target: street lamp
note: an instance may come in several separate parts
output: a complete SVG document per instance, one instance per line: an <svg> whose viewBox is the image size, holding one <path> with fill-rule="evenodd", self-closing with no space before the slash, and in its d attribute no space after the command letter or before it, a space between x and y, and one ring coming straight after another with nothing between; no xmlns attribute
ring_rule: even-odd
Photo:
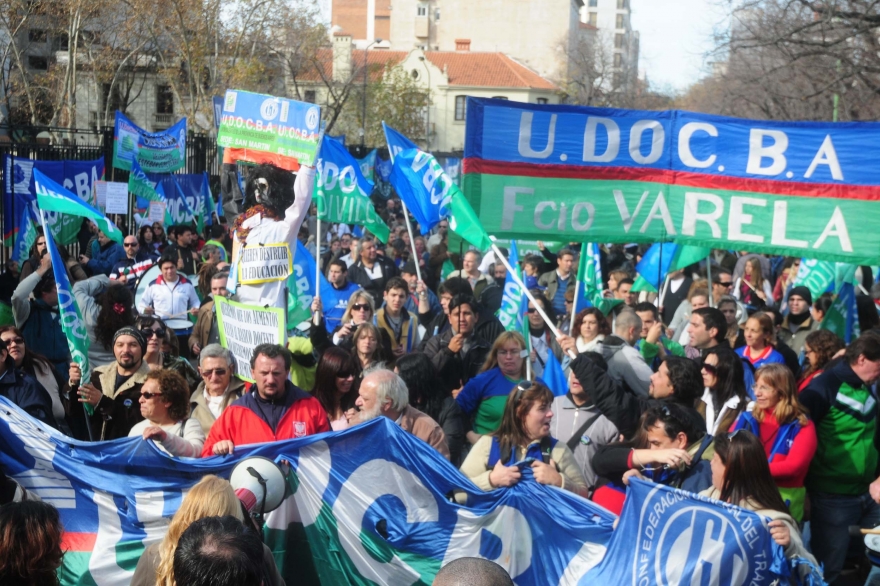
<svg viewBox="0 0 880 586"><path fill-rule="evenodd" d="M364 65L363 86L362 109L362 128L360 129L361 137L361 156L364 156L365 143L366 127L367 84L368 70L367 50L374 45L382 42L382 39L378 38L367 45L364 49Z"/></svg>
<svg viewBox="0 0 880 586"><path fill-rule="evenodd" d="M428 87L426 109L426 149L429 153L431 151L430 144L430 106L431 92L430 71L427 65L426 58L423 54L419 58L426 70Z"/></svg>

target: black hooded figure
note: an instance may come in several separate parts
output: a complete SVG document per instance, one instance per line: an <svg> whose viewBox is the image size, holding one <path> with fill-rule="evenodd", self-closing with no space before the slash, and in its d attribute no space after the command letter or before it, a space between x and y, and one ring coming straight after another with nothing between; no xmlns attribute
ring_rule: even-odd
<svg viewBox="0 0 880 586"><path fill-rule="evenodd" d="M246 183L242 211L233 224L233 262L236 266L235 283L235 294L238 301L249 304L287 308L286 286L297 244L297 235L311 204L315 180L315 168L301 165L299 172L295 174L270 164L262 164L251 169Z"/></svg>

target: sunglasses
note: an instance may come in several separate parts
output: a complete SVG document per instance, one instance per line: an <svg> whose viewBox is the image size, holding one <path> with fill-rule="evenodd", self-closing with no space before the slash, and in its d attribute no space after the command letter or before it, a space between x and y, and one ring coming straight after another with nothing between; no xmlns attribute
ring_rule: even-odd
<svg viewBox="0 0 880 586"><path fill-rule="evenodd" d="M158 397L162 395L162 393L158 393L142 392L141 395L144 399L149 400L155 398L153 397Z"/></svg>
<svg viewBox="0 0 880 586"><path fill-rule="evenodd" d="M537 309L533 307L532 307L525 309L525 313L530 314L536 313Z"/></svg>
<svg viewBox="0 0 880 586"><path fill-rule="evenodd" d="M371 308L369 304L355 304L353 305L352 306L352 311L367 311L371 310Z"/></svg>
<svg viewBox="0 0 880 586"><path fill-rule="evenodd" d="M7 345L10 344L23 345L25 340L21 337L15 337L9 339L5 341Z"/></svg>
<svg viewBox="0 0 880 586"><path fill-rule="evenodd" d="M674 421L684 428L686 428L689 426L685 422L680 419L677 415L673 413L667 405L663 405L661 408L661 411L665 419L673 420Z"/></svg>
<svg viewBox="0 0 880 586"><path fill-rule="evenodd" d="M126 242L125 244L124 242L124 247L137 247L139 243L135 242Z"/></svg>
<svg viewBox="0 0 880 586"><path fill-rule="evenodd" d="M702 365L702 369L706 371L707 373L712 375L716 375L718 370L716 365L709 364L707 363L703 363Z"/></svg>
<svg viewBox="0 0 880 586"><path fill-rule="evenodd" d="M164 338L166 335L166 329L162 328L155 330L148 328L138 330L148 339L154 335L160 338Z"/></svg>
<svg viewBox="0 0 880 586"><path fill-rule="evenodd" d="M532 387L532 383L529 381L522 381L516 385L515 389L516 393L515 397L515 401L518 402L521 400L523 394L527 391Z"/></svg>
<svg viewBox="0 0 880 586"><path fill-rule="evenodd" d="M200 372L204 378L209 378L215 375L222 377L226 375L228 371L224 368L217 368L213 369L207 369Z"/></svg>
<svg viewBox="0 0 880 586"><path fill-rule="evenodd" d="M716 281L715 284L720 286L728 288L733 286L733 282L726 282Z"/></svg>
<svg viewBox="0 0 880 586"><path fill-rule="evenodd" d="M353 377L353 373L345 371L344 372L340 372L336 374L336 378L345 379L350 378L348 377Z"/></svg>

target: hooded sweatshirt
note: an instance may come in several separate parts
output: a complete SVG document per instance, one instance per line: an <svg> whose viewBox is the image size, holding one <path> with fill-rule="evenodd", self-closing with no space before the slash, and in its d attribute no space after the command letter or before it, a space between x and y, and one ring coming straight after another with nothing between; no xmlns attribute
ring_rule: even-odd
<svg viewBox="0 0 880 586"><path fill-rule="evenodd" d="M608 364L607 374L616 382L622 385L637 396L645 397L649 396L650 379L653 373L651 367L647 364L639 351L617 335L610 335L605 338L600 347L600 353Z"/></svg>

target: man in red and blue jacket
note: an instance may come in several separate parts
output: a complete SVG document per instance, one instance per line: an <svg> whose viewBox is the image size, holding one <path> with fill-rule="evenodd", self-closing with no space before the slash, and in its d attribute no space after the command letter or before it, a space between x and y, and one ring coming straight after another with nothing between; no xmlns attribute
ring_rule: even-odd
<svg viewBox="0 0 880 586"><path fill-rule="evenodd" d="M225 409L213 425L203 448L202 457L231 454L237 445L258 443L298 438L331 430L328 417L317 399L291 383L288 379L292 358L288 350L282 346L274 344L261 344L255 348L251 362L252 376L256 383L256 391L248 392Z"/></svg>

